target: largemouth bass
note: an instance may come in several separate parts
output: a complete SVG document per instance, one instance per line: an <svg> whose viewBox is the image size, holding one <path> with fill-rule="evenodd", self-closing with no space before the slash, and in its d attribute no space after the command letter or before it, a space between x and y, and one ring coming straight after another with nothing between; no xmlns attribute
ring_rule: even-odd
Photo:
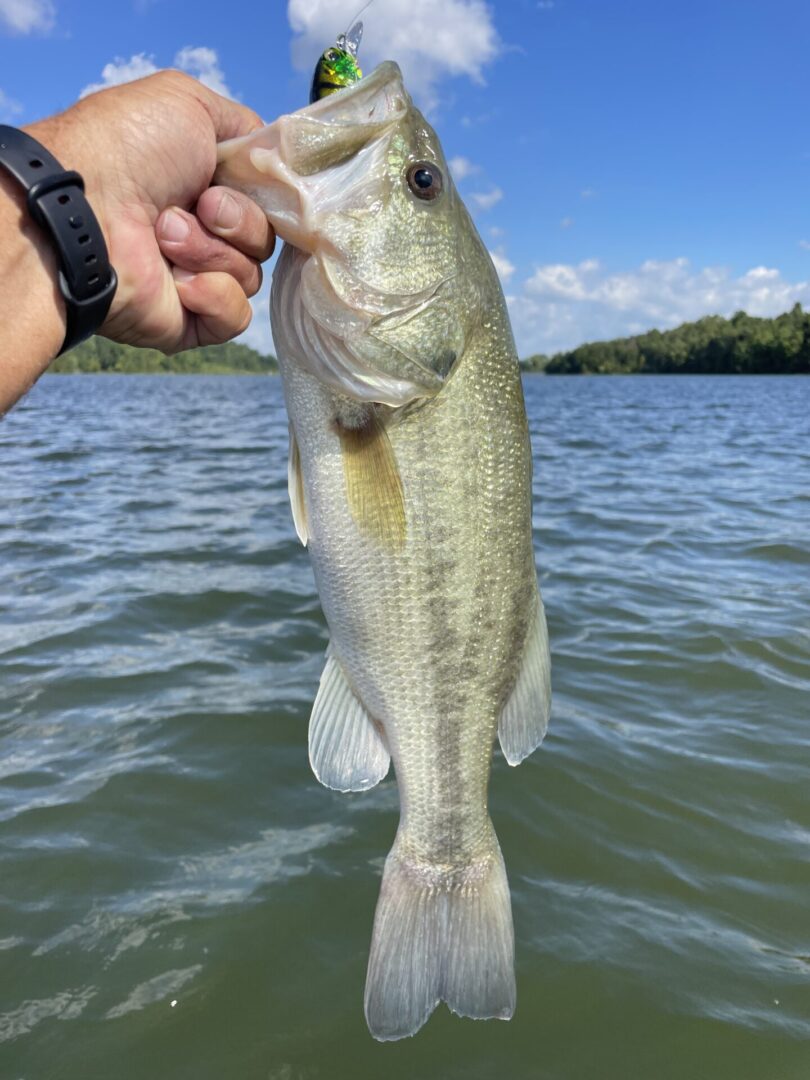
<svg viewBox="0 0 810 1080"><path fill-rule="evenodd" d="M437 136L407 96L397 65L385 62L365 79L240 140L222 145L217 180L247 190L263 207L285 244L274 275L271 305L273 329L290 423L290 496L298 535L308 547L331 639L309 727L309 757L318 780L339 791L365 790L379 782L394 763L401 802L400 826L385 865L368 965L365 1006L370 1032L381 1041L414 1034L442 999L458 1015L511 1018L515 1004L513 924L506 873L486 801L495 734L509 764L517 764L539 744L546 731L550 702L548 639L532 550L530 444L518 363L502 290L488 254L453 184Z"/></svg>

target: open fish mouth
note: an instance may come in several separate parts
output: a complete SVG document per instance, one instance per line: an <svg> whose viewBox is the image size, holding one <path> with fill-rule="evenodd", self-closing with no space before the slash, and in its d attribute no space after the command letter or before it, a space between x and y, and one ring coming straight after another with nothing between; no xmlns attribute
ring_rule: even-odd
<svg viewBox="0 0 810 1080"><path fill-rule="evenodd" d="M368 204L383 168L386 134L405 116L411 106L398 65L385 61L364 79L248 135L219 145L215 182L233 186L251 195L263 208L279 236L301 250L314 253L320 242L319 219L332 210L348 211Z"/></svg>

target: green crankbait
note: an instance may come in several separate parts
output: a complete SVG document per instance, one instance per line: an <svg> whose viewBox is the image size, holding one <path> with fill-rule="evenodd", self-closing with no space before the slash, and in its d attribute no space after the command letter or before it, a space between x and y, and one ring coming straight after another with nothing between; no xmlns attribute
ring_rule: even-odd
<svg viewBox="0 0 810 1080"><path fill-rule="evenodd" d="M317 62L313 76L309 101L313 103L337 91L362 79L362 72L357 61L357 55L363 32L363 22L358 20L344 33L339 35L334 45L325 50Z"/></svg>

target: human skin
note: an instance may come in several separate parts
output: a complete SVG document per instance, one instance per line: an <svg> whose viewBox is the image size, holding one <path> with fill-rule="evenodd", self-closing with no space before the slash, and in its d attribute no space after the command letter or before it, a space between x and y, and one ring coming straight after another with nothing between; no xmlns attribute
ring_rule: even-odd
<svg viewBox="0 0 810 1080"><path fill-rule="evenodd" d="M261 263L272 253L275 237L265 215L248 196L225 187L209 187L216 165L216 143L249 132L263 124L252 110L220 96L185 74L168 71L91 95L60 114L24 128L55 155L65 169L76 169L84 178L86 194L100 224L119 283L108 317L99 332L115 341L169 352L223 342L241 333L251 321L249 299L261 287ZM0 416L32 386L60 350L65 334L65 306L57 287L57 262L47 236L29 217L21 187L0 168Z"/></svg>

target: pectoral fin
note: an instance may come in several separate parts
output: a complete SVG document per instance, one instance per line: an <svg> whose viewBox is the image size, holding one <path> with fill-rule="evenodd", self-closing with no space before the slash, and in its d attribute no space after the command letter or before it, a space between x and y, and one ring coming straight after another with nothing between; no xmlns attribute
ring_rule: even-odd
<svg viewBox="0 0 810 1080"><path fill-rule="evenodd" d="M327 652L327 659L311 714L309 729L309 759L315 776L325 786L342 792L366 790L376 785L388 773L390 756L380 731L351 688L337 659Z"/></svg>
<svg viewBox="0 0 810 1080"><path fill-rule="evenodd" d="M388 551L397 552L403 548L406 536L406 522L403 487L394 453L385 428L373 408L367 408L366 418L360 427L338 426L340 439L347 497L352 517L361 533L375 540Z"/></svg>
<svg viewBox="0 0 810 1080"><path fill-rule="evenodd" d="M504 708L499 722L498 731L501 748L508 763L513 766L517 765L541 743L547 731L551 702L550 657L546 620L543 604L538 591L536 616L529 630L522 663L514 689Z"/></svg>
<svg viewBox="0 0 810 1080"><path fill-rule="evenodd" d="M300 454L294 431L291 424L289 430L288 485L288 491L295 529L302 544L307 547L309 535L306 507L304 497L303 476L301 466Z"/></svg>

